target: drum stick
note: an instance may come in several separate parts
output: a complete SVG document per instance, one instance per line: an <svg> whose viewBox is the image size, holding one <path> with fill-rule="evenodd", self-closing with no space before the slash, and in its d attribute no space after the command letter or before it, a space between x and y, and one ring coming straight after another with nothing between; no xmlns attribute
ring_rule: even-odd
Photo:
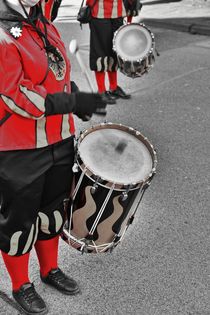
<svg viewBox="0 0 210 315"><path fill-rule="evenodd" d="M74 54L82 71L82 72L85 76L87 80L89 87L92 93L93 91L94 93L94 87L92 83L91 79L88 73L85 65L82 59L79 51L79 47L77 43L76 39L71 40L71 41L69 45L69 51L73 54Z"/></svg>
<svg viewBox="0 0 210 315"><path fill-rule="evenodd" d="M82 59L79 51L79 47L77 43L76 39L74 39L70 41L69 48L70 53L74 54L76 58L84 76L85 76L89 87L92 93L94 93L95 90L88 72L84 63ZM98 108L95 114L104 115L106 114L106 110L102 108Z"/></svg>

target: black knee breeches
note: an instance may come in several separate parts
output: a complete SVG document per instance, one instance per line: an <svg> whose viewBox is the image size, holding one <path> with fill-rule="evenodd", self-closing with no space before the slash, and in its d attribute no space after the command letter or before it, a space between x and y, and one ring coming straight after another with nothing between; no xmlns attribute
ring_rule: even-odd
<svg viewBox="0 0 210 315"><path fill-rule="evenodd" d="M74 160L74 150L73 137L64 141L49 146L44 148L33 150L24 150L0 152L0 249L10 255L21 255L30 251L37 239L50 239L61 233L65 218L63 203L64 198L69 197L72 181L72 167Z"/></svg>

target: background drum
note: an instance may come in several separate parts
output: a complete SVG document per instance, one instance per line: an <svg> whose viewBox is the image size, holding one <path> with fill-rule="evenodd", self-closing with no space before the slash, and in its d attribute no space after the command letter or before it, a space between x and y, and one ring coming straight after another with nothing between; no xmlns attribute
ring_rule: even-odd
<svg viewBox="0 0 210 315"><path fill-rule="evenodd" d="M154 54L155 50L155 44L154 35L144 24L140 23L132 23L121 26L115 33L113 40L113 50L116 52L118 60L118 65L121 72L127 76L133 78L140 77L151 69L155 60Z"/></svg>
<svg viewBox="0 0 210 315"><path fill-rule="evenodd" d="M156 153L151 143L138 131L126 126L109 123L104 123L86 130L82 133L77 142L75 172L75 187L70 204L68 208L68 219L64 227L63 233L63 237L71 246L85 252L98 253L105 252L112 249L119 243L132 220L145 190L149 185L155 173L157 161Z"/></svg>

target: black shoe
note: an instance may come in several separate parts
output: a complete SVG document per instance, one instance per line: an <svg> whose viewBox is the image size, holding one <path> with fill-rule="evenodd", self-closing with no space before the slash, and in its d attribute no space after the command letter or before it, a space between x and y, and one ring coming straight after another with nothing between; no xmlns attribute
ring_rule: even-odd
<svg viewBox="0 0 210 315"><path fill-rule="evenodd" d="M67 276L58 268L56 269L52 269L45 278L41 276L41 280L45 283L55 288L61 292L68 295L72 295L76 294L80 292L79 288L75 280L72 279Z"/></svg>
<svg viewBox="0 0 210 315"><path fill-rule="evenodd" d="M34 285L31 283L27 283L23 285L22 285L19 290L11 292L14 298L20 307L26 314L33 315L39 314L40 315L47 314L48 311L45 303L35 290Z"/></svg>
<svg viewBox="0 0 210 315"><path fill-rule="evenodd" d="M101 93L102 100L103 100L108 104L116 104L116 97L112 96L109 91L104 91L106 92Z"/></svg>
<svg viewBox="0 0 210 315"><path fill-rule="evenodd" d="M114 90L111 90L109 91L111 96L115 97L115 98L130 99L131 97L131 95L130 94L126 94L121 87L117 86L118 87Z"/></svg>

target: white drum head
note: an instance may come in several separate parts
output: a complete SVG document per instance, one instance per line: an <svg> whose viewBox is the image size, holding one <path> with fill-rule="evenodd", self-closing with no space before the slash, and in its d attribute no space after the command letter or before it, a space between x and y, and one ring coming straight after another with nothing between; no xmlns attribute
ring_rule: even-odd
<svg viewBox="0 0 210 315"><path fill-rule="evenodd" d="M114 39L114 45L116 53L123 59L125 60L132 61L136 61L140 59L142 59L146 56L147 56L152 47L153 43L152 39L151 34L148 29L144 26L140 24L127 24L129 25L122 26L116 33Z"/></svg>
<svg viewBox="0 0 210 315"><path fill-rule="evenodd" d="M78 151L81 158L85 165L93 174L113 183L118 183L124 185L126 185L138 183L146 179L151 173L153 167L153 163L151 155L146 145L136 136L123 130L110 128L97 129L92 132L88 133L80 143L78 147Z"/></svg>

